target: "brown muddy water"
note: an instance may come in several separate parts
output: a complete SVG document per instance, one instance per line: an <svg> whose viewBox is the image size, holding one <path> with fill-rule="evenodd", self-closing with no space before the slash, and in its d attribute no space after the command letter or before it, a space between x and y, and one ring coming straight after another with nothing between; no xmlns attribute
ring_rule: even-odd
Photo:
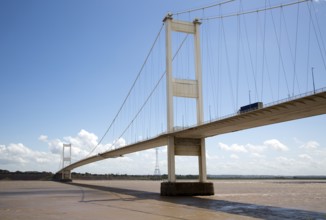
<svg viewBox="0 0 326 220"><path fill-rule="evenodd" d="M31 181L0 181L0 219L107 219L130 219L134 220L143 219L289 219L326 219L326 181L296 180L214 180L215 196L177 197L160 197L160 181L75 181L71 184L66 184L55 182Z"/></svg>

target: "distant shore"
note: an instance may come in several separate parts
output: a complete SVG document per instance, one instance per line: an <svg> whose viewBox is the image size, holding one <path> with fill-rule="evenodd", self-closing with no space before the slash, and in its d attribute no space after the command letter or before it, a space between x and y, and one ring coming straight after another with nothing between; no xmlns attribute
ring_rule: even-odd
<svg viewBox="0 0 326 220"><path fill-rule="evenodd" d="M138 175L116 174L102 174L80 173L72 172L72 179L75 180L160 180L164 181L168 178L167 174L159 175ZM54 173L45 171L41 172L35 171L24 171L26 172L19 171L11 172L7 170L0 170L0 180L35 180L48 181L53 179ZM208 175L208 180L229 179L286 179L290 180L292 179L296 180L301 179L322 180L326 180L326 176L307 175L303 176L292 176L270 175ZM182 180L191 180L198 179L198 175L177 175L177 179Z"/></svg>

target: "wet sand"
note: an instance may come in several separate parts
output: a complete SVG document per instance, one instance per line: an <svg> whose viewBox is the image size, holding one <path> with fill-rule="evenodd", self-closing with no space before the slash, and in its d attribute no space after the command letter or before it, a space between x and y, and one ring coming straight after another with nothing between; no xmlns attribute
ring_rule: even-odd
<svg viewBox="0 0 326 220"><path fill-rule="evenodd" d="M205 219L251 219L255 218L266 219L326 219L326 181L294 180L214 180L215 195L204 197L160 197L160 181L75 181L71 184L66 184L55 182L33 181L0 181L0 219L102 219Z"/></svg>

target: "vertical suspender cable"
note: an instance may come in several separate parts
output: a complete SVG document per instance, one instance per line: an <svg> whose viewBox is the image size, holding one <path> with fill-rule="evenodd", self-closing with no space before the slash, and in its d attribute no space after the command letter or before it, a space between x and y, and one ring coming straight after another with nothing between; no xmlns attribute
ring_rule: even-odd
<svg viewBox="0 0 326 220"><path fill-rule="evenodd" d="M233 109L236 111L234 100L234 96L232 82L231 71L230 67L229 56L227 46L226 37L225 32L223 19L221 20L222 24L222 30L224 41L224 46L226 54L227 63L228 75L230 87L231 93L231 98L233 106Z"/></svg>
<svg viewBox="0 0 326 220"><path fill-rule="evenodd" d="M222 105L220 105L222 92L223 91L221 88L221 74L222 70L221 53L221 37L222 35L221 26L222 28L221 23L222 23L221 20L223 19L220 19L218 25L218 51L217 64L218 62L217 68L218 86L217 95L217 99L216 114L218 118L220 113L221 109L220 109ZM219 13L221 16L221 6L219 6Z"/></svg>
<svg viewBox="0 0 326 220"><path fill-rule="evenodd" d="M266 48L265 44L266 40L266 11L264 11L264 18L263 35L263 52L262 59L263 57L262 66L262 71L261 88L261 100L263 99L264 83L265 64L265 52ZM266 0L265 1L265 9L266 7Z"/></svg>
<svg viewBox="0 0 326 220"><path fill-rule="evenodd" d="M258 27L259 15L257 11L256 16L256 38L255 42L256 40L255 51L255 78L257 78L258 72L257 65L258 67ZM258 89L257 90L257 95L256 93L257 101L259 100L259 96Z"/></svg>
<svg viewBox="0 0 326 220"><path fill-rule="evenodd" d="M279 56L278 63L278 78L277 82L278 87L277 96L277 100L279 100L280 90L280 80L281 64L281 51L279 46L278 51ZM280 14L279 21L279 39L278 37L277 42L279 42L279 45L281 45L282 33L282 20L281 11L278 13ZM274 21L273 22L274 24Z"/></svg>
<svg viewBox="0 0 326 220"><path fill-rule="evenodd" d="M305 91L308 91L308 80L310 77L309 78L310 68L310 48L311 32L310 34L311 28L311 16L309 16L309 20L308 33L307 31L308 35L308 40L307 44L308 46L307 50L308 48L307 55L307 59L306 74L307 74L306 77L306 87ZM307 6L308 8L308 5Z"/></svg>
<svg viewBox="0 0 326 220"><path fill-rule="evenodd" d="M319 49L322 59L325 70L325 74L326 72L326 64L323 52L322 51L321 44L319 40L319 37L318 37L315 25L313 21L313 19L312 19L312 23L315 35L318 45ZM311 10L310 6L309 8L309 3L308 5L309 12L311 19L312 17Z"/></svg>
<svg viewBox="0 0 326 220"><path fill-rule="evenodd" d="M239 91L239 71L240 65L240 39L241 35L240 16L241 15L237 16L237 56L236 73L236 104L235 102L236 109L238 109ZM241 8L241 0L239 4L239 8L238 10L240 14Z"/></svg>
<svg viewBox="0 0 326 220"><path fill-rule="evenodd" d="M98 143L90 152L87 157L100 145L104 138L107 134L116 120L125 105L127 101L139 78L146 64L148 59L154 48L164 26L164 23L163 23L156 37L144 62L141 67L141 68L136 77L136 78L133 83L123 102L114 118L110 124L109 127L104 134Z"/></svg>
<svg viewBox="0 0 326 220"><path fill-rule="evenodd" d="M279 41L277 41L277 43L279 51L279 55L281 60L281 64L282 68L285 81L287 89L288 95L289 97L290 91L286 75L286 72L284 64L283 57L281 51L281 42ZM273 28L276 35L276 28L275 23L273 18ZM283 9L281 6L281 14L283 14Z"/></svg>
<svg viewBox="0 0 326 220"><path fill-rule="evenodd" d="M326 52L324 40L322 36L322 33L321 32L319 23L316 13L315 13L314 13L316 22L317 24L317 30L318 30L321 42L321 45L323 49L323 51L325 54L326 57ZM312 6L314 10L314 12L317 12L316 11L316 10L313 2L311 2ZM308 1L307 4L309 4Z"/></svg>
<svg viewBox="0 0 326 220"><path fill-rule="evenodd" d="M296 27L295 44L294 58L293 71L294 71L293 74L293 86L292 90L293 88L292 94L294 97L295 83L295 79L297 79L296 74L296 66L297 50L297 42L298 34L299 18L299 10L300 4L297 5L297 10ZM299 93L300 93L300 89L298 84Z"/></svg>
<svg viewBox="0 0 326 220"><path fill-rule="evenodd" d="M251 48L249 41L247 26L246 18L247 17L243 16L244 25L245 29L245 33L247 44L248 49L249 53L250 62L251 70L253 77L254 81L254 85L256 97L256 100L258 100L257 96L258 92L257 87L257 83L255 71L253 61L252 55Z"/></svg>

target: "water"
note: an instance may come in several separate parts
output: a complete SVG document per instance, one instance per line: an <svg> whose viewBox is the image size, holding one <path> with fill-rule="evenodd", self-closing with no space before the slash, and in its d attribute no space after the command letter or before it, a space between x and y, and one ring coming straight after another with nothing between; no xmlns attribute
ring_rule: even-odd
<svg viewBox="0 0 326 220"><path fill-rule="evenodd" d="M215 195L206 197L163 197L159 196L160 182L156 181L76 181L72 184L65 184L54 182L28 181L0 181L0 219L101 219L232 219L250 219L254 218L269 219L326 219L326 181L317 181L303 180L299 181L287 180L220 180L214 181Z"/></svg>

